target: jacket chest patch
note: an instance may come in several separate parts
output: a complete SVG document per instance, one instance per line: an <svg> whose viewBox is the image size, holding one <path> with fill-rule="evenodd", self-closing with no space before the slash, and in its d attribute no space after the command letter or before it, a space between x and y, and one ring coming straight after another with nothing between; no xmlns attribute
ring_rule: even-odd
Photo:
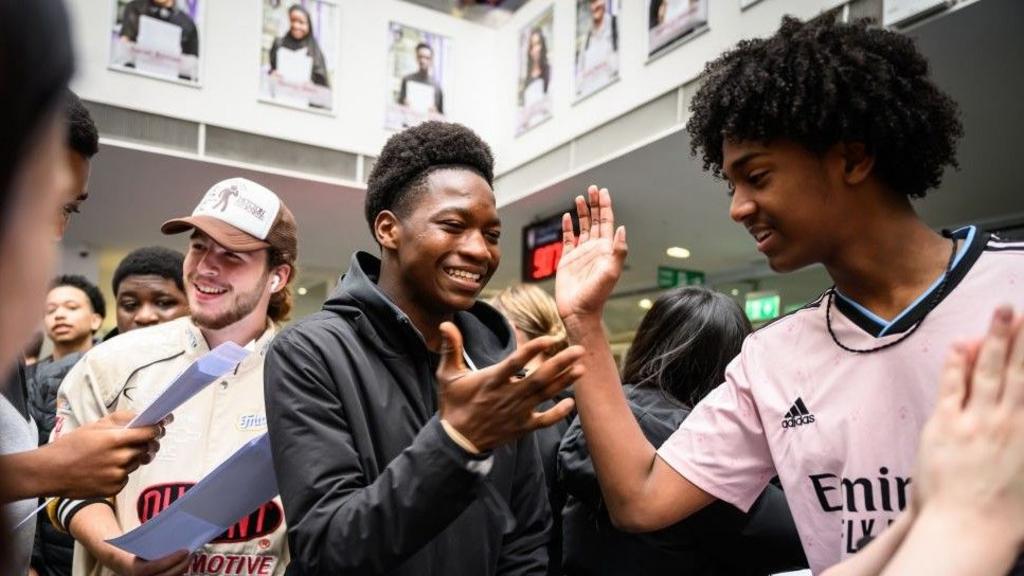
<svg viewBox="0 0 1024 576"><path fill-rule="evenodd" d="M247 414L239 416L235 427L240 431L265 431L267 428L267 417L263 414Z"/></svg>

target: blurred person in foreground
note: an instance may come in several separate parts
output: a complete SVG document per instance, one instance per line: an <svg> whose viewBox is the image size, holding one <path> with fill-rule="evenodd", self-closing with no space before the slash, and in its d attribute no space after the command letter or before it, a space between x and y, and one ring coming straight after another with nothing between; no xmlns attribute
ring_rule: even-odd
<svg viewBox="0 0 1024 576"><path fill-rule="evenodd" d="M119 412L60 441L36 450L37 433L29 412L23 369L17 358L37 327L43 299L57 259L56 240L62 235L68 216L82 199L67 155L68 127L65 114L69 96L67 87L73 68L68 19L60 0L39 0L31 2L0 2L0 64L0 108L5 128L4 138L0 138L0 278L19 280L0 282L0 298L19 305L8 307L0 318L0 372L14 374L0 392L0 568L6 574L24 574L28 570L36 520L32 516L12 532L13 526L27 517L36 506L36 498L49 495L100 496L114 494L123 484L129 471L152 458L161 429L157 426L131 430L122 429L132 415Z"/></svg>
<svg viewBox="0 0 1024 576"><path fill-rule="evenodd" d="M716 502L690 518L651 534L632 534L615 528L608 514L580 422L576 418L563 439L559 453L559 477L569 498L564 511L565 573L571 576L594 575L753 575L768 574L807 566L784 494L773 482L768 485L747 514L724 502ZM742 310L727 296L698 286L675 289L660 296L643 318L625 360L622 375L627 403L644 434L653 446L660 446L689 414L693 407L722 381L728 363L739 353L742 342L752 328Z"/></svg>

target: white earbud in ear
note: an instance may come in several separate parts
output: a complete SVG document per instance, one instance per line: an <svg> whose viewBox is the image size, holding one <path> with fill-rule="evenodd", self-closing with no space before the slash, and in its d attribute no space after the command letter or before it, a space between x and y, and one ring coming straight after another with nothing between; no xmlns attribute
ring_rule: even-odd
<svg viewBox="0 0 1024 576"><path fill-rule="evenodd" d="M271 288L271 291L276 291L280 284L280 277L275 275L272 280L270 288Z"/></svg>

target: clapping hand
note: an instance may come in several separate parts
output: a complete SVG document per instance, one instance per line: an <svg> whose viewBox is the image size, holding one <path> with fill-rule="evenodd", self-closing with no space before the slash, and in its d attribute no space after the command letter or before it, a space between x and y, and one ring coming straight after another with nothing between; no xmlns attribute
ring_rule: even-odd
<svg viewBox="0 0 1024 576"><path fill-rule="evenodd" d="M536 407L570 385L583 374L583 366L578 363L584 352L581 346L571 346L550 358L524 378L515 377L530 360L554 344L555 339L548 337L532 339L500 363L472 372L465 364L463 356L463 342L461 334L453 323L446 322L441 325L443 341L442 357L436 373L439 385L440 417L481 451L487 451L500 444L514 440L533 430L551 425L569 415L573 407L573 399L563 399L553 407L543 412L536 412Z"/></svg>
<svg viewBox="0 0 1024 576"><path fill-rule="evenodd" d="M918 513L936 513L965 527L980 525L989 527L992 533L1013 538L1018 546L1024 542L1024 447L1024 323L1013 321L1013 312L1008 306L995 311L988 334L983 341L955 346L944 367L935 412L923 430L917 470L914 479L914 510Z"/></svg>

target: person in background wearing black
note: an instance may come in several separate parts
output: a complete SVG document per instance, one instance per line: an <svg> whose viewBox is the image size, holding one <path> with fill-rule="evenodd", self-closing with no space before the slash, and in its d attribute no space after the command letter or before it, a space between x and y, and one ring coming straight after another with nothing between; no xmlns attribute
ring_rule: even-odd
<svg viewBox="0 0 1024 576"><path fill-rule="evenodd" d="M505 289L492 299L491 304L508 319L515 333L518 348L532 340L545 336L555 338L554 344L539 354L524 367L524 375L537 368L547 359L568 347L565 330L552 297L536 285L514 285ZM552 528L549 546L549 562L548 575L553 576L562 576L562 529L561 514L565 499L565 493L557 479L557 455L559 444L574 415L570 415L549 427L537 430L535 434L540 451L552 517ZM554 406L557 401L571 396L571 391L565 390L553 399L545 401L537 408L541 410Z"/></svg>
<svg viewBox="0 0 1024 576"><path fill-rule="evenodd" d="M57 391L64 377L93 344L95 335L101 325L106 312L105 300L99 289L85 277L78 275L63 275L55 278L47 295L44 322L47 334L53 345L52 355L42 359L25 369L30 411L39 433L38 446L46 445L55 424ZM38 513L36 541L33 551L32 568L39 576L70 576L75 540L53 527L45 510Z"/></svg>
<svg viewBox="0 0 1024 576"><path fill-rule="evenodd" d="M541 413L535 408L582 375L581 347L568 347L522 379L515 377L530 359L553 344L552 338L537 338L516 351L513 331L501 314L476 298L499 265L501 224L492 187L494 162L489 147L473 132L458 124L427 122L394 135L384 147L367 183L366 216L382 258L358 251L335 292L319 311L280 332L266 356L265 381L268 426L278 483L286 515L292 559L289 575L384 574L391 576L545 576L551 518L536 438L530 432L562 420L573 408L570 398Z"/></svg>
<svg viewBox="0 0 1024 576"><path fill-rule="evenodd" d="M116 493L127 477L128 472L152 458L161 426L127 430L123 428L132 415L121 412L37 450L37 433L29 415L22 369L17 359L38 325L38 312L58 254L53 238L62 234L67 215L80 199L65 150L68 129L64 113L73 66L69 26L63 4L58 0L0 3L0 102L4 137L0 139L0 278L17 278L18 282L0 282L0 299L18 304L7 307L0 319L0 373L12 373L16 376L0 389L0 574L23 574L28 571L35 530L35 516L14 530L13 526L32 512L39 496L59 494L95 497Z"/></svg>
<svg viewBox="0 0 1024 576"><path fill-rule="evenodd" d="M175 25L182 29L181 40L181 51L183 55L199 56L199 37L196 25L189 15L176 7L176 0L134 0L124 8L120 33L122 40L135 43L139 33L139 21L142 16L148 16Z"/></svg>
<svg viewBox="0 0 1024 576"><path fill-rule="evenodd" d="M747 515L727 503L717 502L688 519L657 532L646 534L627 533L614 527L606 508L578 417L564 436L559 452L559 475L569 498L563 512L565 573L570 576L643 574L649 576L684 574L696 576L767 574L806 566L806 560L783 492L770 483ZM678 427L696 403L721 382L728 363L739 353L743 340L752 328L742 310L727 296L698 286L672 290L658 298L639 326L622 371L627 401L645 436L656 447L665 441Z"/></svg>
<svg viewBox="0 0 1024 576"><path fill-rule="evenodd" d="M433 49L429 44L421 42L415 48L418 71L403 77L397 103L408 107L407 94L407 84L411 81L431 86L434 90L434 112L444 115L444 105L443 92L439 82L434 76L433 69L433 63L434 53Z"/></svg>
<svg viewBox="0 0 1024 576"><path fill-rule="evenodd" d="M54 425L57 391L63 378L83 354L93 346L95 334L100 328L106 313L106 304L100 289L83 276L77 275L62 275L55 278L47 295L44 322L47 334L53 345L52 355L41 360L26 370L31 413L39 430L39 445L47 443Z"/></svg>
<svg viewBox="0 0 1024 576"><path fill-rule="evenodd" d="M288 10L288 14L290 26L288 33L274 41L269 53L270 73L275 73L277 69L277 52L282 47L293 51L305 50L307 55L312 61L312 68L310 81L314 84L325 87L329 87L329 82L325 58L321 49L313 33L310 14L304 7L298 4L294 4Z"/></svg>
<svg viewBox="0 0 1024 576"><path fill-rule="evenodd" d="M158 246L138 248L124 257L116 269L112 281L112 288L115 295L117 326L105 335L104 341L121 334L135 329L164 323L189 314L189 309L182 274L185 256L178 251Z"/></svg>

